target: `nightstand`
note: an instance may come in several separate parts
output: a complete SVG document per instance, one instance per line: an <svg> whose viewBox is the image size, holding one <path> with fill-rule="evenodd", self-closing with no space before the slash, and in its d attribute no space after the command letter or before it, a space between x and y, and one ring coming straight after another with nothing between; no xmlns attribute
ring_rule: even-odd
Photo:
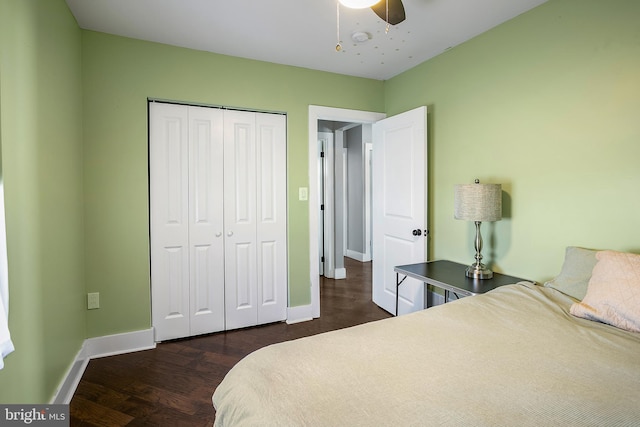
<svg viewBox="0 0 640 427"><path fill-rule="evenodd" d="M445 302L447 301L448 293L452 292L458 295L469 296L485 293L498 287L501 286L529 280L493 272L493 278L489 279L475 279L466 277L465 273L467 265L445 260L437 260L428 262L397 266L393 269L396 273L396 316L398 312L398 290L401 283L408 277L421 281L426 285L431 285L445 290ZM400 279L401 274L404 278Z"/></svg>

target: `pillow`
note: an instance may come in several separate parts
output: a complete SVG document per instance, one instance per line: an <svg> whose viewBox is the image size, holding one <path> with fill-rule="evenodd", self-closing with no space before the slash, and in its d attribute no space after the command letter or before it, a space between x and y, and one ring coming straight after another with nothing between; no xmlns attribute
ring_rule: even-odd
<svg viewBox="0 0 640 427"><path fill-rule="evenodd" d="M640 255L610 251L602 251L597 253L596 257L598 261L593 271L585 298L579 303L574 303L570 309L570 313L575 316L612 325L622 329L634 332L640 332Z"/></svg>
<svg viewBox="0 0 640 427"><path fill-rule="evenodd" d="M582 300L587 292L588 285L593 269L597 263L596 256L597 251L593 250L570 246L566 248L564 262L560 274L552 280L545 283L544 286L553 288L577 299Z"/></svg>

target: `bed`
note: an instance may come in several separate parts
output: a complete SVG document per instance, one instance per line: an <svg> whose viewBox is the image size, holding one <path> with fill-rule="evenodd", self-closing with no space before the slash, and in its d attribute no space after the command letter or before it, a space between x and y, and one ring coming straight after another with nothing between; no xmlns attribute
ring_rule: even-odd
<svg viewBox="0 0 640 427"><path fill-rule="evenodd" d="M452 426L623 426L640 425L640 318L640 276L640 255L569 247L566 252L561 274L543 286L522 282L498 288L486 294L462 299L415 313L265 347L247 356L231 369L213 395L217 426L415 426L419 425ZM631 262L604 262L609 253L628 258Z"/></svg>

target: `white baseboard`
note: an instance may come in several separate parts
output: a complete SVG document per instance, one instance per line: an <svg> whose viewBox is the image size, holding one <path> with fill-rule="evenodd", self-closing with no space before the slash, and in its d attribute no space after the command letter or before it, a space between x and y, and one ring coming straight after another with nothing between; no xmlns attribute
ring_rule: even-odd
<svg viewBox="0 0 640 427"><path fill-rule="evenodd" d="M355 251L347 249L346 253L345 255L350 258L354 259L361 262L367 262L371 261L371 257L370 254L362 253Z"/></svg>
<svg viewBox="0 0 640 427"><path fill-rule="evenodd" d="M341 279L345 279L346 277L346 268L336 268L334 269L325 269L324 274L323 274L325 278L336 279L336 280Z"/></svg>
<svg viewBox="0 0 640 427"><path fill-rule="evenodd" d="M91 359L133 352L155 348L156 344L154 340L154 329L149 329L87 339L84 342L74 361L62 381L51 402L55 404L69 404L87 366Z"/></svg>
<svg viewBox="0 0 640 427"><path fill-rule="evenodd" d="M293 324L313 320L312 304L308 304L310 305L291 307L287 307L287 317L286 324Z"/></svg>
<svg viewBox="0 0 640 427"><path fill-rule="evenodd" d="M89 362L89 358L86 357L84 344L83 344L74 361L65 375L54 396L50 403L53 404L69 404L72 398L86 368Z"/></svg>
<svg viewBox="0 0 640 427"><path fill-rule="evenodd" d="M112 335L87 339L84 346L88 358L90 359L144 350L156 348L156 344L154 340L154 331L151 327L150 329Z"/></svg>

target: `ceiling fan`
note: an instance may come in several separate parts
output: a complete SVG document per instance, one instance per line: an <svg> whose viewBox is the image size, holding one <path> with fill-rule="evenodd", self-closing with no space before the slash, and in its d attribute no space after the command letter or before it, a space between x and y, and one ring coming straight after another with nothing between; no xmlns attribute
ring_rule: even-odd
<svg viewBox="0 0 640 427"><path fill-rule="evenodd" d="M388 24L395 25L405 20L406 19L405 10L403 5L402 0L382 0L384 1L379 1L370 8L382 19L385 20ZM388 4L388 10L386 9Z"/></svg>
<svg viewBox="0 0 640 427"><path fill-rule="evenodd" d="M394 25L398 24L406 19L405 11L402 0L339 0L340 3L349 8L365 8L369 7L382 19L389 24Z"/></svg>
<svg viewBox="0 0 640 427"><path fill-rule="evenodd" d="M337 4L337 25L336 29L337 35L337 42L335 49L338 53L343 50L341 41L340 40L340 4L348 8L359 9L370 8L383 20L387 23L386 26L385 32L389 32L389 26L398 24L406 19L405 11L402 0L338 0Z"/></svg>

